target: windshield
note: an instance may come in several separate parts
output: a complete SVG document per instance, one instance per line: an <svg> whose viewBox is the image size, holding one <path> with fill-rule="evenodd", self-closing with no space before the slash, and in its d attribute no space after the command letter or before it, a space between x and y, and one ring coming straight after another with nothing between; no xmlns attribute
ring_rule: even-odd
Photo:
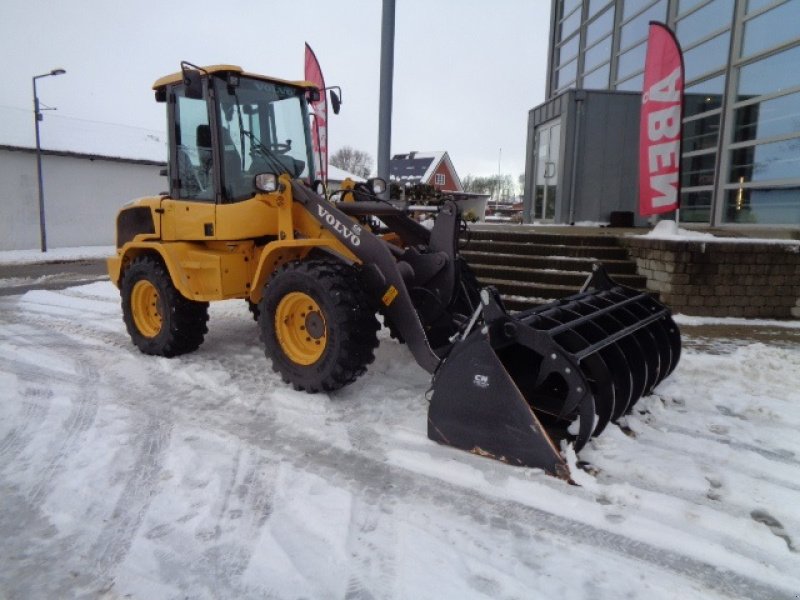
<svg viewBox="0 0 800 600"><path fill-rule="evenodd" d="M259 173L287 173L296 178L304 178L309 176L308 125L304 95L304 90L286 85L241 77L237 86L228 86L226 81L217 79L218 116L221 134L223 183L226 197L230 200L250 197L255 193L254 176Z"/></svg>

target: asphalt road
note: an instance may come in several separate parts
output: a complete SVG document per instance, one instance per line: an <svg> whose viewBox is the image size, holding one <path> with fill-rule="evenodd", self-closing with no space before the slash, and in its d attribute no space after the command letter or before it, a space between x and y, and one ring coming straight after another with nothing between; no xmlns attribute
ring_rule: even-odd
<svg viewBox="0 0 800 600"><path fill-rule="evenodd" d="M0 265L0 296L22 294L33 289L42 289L57 290L107 279L108 277L104 260L80 260L78 261L68 261L18 265Z"/></svg>

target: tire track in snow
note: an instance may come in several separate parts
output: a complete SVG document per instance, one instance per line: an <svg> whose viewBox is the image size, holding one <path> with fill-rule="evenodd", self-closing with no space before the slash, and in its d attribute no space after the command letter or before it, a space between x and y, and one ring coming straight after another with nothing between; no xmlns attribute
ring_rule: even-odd
<svg viewBox="0 0 800 600"><path fill-rule="evenodd" d="M282 455L282 459L329 480L339 479L346 468L344 475L362 490L377 493L391 485L406 491L406 496L435 505L446 495L457 500L450 506L454 511L477 522L485 522L488 515L503 515L512 529L520 536L530 536L531 532L516 523L534 523L537 532L571 540L571 543L584 545L652 566L695 581L699 585L729 598L769 598L773 600L796 600L796 593L672 550L640 541L511 500L494 498L431 476L373 460L366 456L346 451L311 437L290 433L284 429L280 434L281 444L268 447L271 452ZM228 423L221 426L235 436L247 434L249 442L262 447L265 424L259 423L260 433L255 435L254 424L246 422ZM306 458L299 458L283 449L287 447L303 447Z"/></svg>
<svg viewBox="0 0 800 600"><path fill-rule="evenodd" d="M128 470L129 475L106 525L101 530L94 545L87 555L96 559L92 569L94 576L93 586L99 586L100 590L109 589L113 582L111 571L125 558L143 521L155 493L164 460L171 438L172 422L158 415L149 415L144 424L137 427L138 433L130 445L138 449L135 461Z"/></svg>
<svg viewBox="0 0 800 600"><path fill-rule="evenodd" d="M71 357L76 371L76 379L67 385L73 388L70 395L71 404L69 412L62 424L62 432L56 443L50 445L49 451L50 457L43 468L30 479L35 482L27 494L31 508L39 508L53 488L53 481L65 468L65 461L75 453L80 445L80 437L93 425L98 408L97 389L95 384L99 374L92 361L81 348L71 343L70 347L73 352ZM54 332L53 336L61 336Z"/></svg>
<svg viewBox="0 0 800 600"><path fill-rule="evenodd" d="M48 409L47 404L41 404L34 400L24 400L20 418L15 420L16 424L0 441L0 464L9 464L19 455L30 442L32 435L32 431L38 427L47 415ZM44 392L45 401L51 396Z"/></svg>
<svg viewBox="0 0 800 600"><path fill-rule="evenodd" d="M345 550L358 565L357 569L351 569L344 600L373 600L375 597L369 589L384 589L391 588L391 583L397 580L397 570L393 557L387 555L383 548L387 539L396 541L396 534L393 521L386 518L387 505L393 502L385 495L367 491L365 499L353 494L350 513L350 520ZM390 543L390 547L395 547L396 543Z"/></svg>

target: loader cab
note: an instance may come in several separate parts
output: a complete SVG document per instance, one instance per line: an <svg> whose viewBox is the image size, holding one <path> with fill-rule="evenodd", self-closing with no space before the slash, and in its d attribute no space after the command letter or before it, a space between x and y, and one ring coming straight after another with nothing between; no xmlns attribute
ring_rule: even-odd
<svg viewBox="0 0 800 600"><path fill-rule="evenodd" d="M310 90L308 86L245 74L237 67L211 68L177 74L156 82L156 99L167 102L169 141L169 196L174 199L219 204L239 202L253 197L258 191L255 185L256 175L267 173L278 175L288 173L291 177L310 180L313 174L307 99Z"/></svg>

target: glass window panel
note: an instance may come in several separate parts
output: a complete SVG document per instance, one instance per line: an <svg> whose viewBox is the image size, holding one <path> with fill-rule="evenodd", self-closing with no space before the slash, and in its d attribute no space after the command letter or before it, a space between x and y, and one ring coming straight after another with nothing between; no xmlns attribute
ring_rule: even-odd
<svg viewBox="0 0 800 600"><path fill-rule="evenodd" d="M713 186L716 161L716 152L706 154L683 158L682 163L682 186L687 187Z"/></svg>
<svg viewBox="0 0 800 600"><path fill-rule="evenodd" d="M684 105L684 118L691 117L717 109L721 107L722 95L694 94L686 94Z"/></svg>
<svg viewBox="0 0 800 600"><path fill-rule="evenodd" d="M721 107L722 94L685 93L685 95L685 101L684 105L685 109L684 116L689 117L717 109Z"/></svg>
<svg viewBox="0 0 800 600"><path fill-rule="evenodd" d="M587 26L586 35L586 46L590 45L611 31L613 27L614 17L614 7L611 7L610 9L603 13Z"/></svg>
<svg viewBox="0 0 800 600"><path fill-rule="evenodd" d="M685 13L696 6L705 1L703 0L679 0L678 5L678 14L681 15Z"/></svg>
<svg viewBox="0 0 800 600"><path fill-rule="evenodd" d="M590 0L589 5L588 18L590 18L598 12L602 8L609 4L610 0Z"/></svg>
<svg viewBox="0 0 800 600"><path fill-rule="evenodd" d="M800 38L800 29L798 25L800 21L800 1L795 0L790 1L764 13L745 23L742 50L742 56L748 56L778 45L794 38Z"/></svg>
<svg viewBox="0 0 800 600"><path fill-rule="evenodd" d="M645 63L646 43L643 43L620 55L618 62L618 79L623 78L632 73L644 69Z"/></svg>
<svg viewBox="0 0 800 600"><path fill-rule="evenodd" d="M623 19L627 18L633 15L646 6L652 2L652 0L624 0L623 15Z"/></svg>
<svg viewBox="0 0 800 600"><path fill-rule="evenodd" d="M694 84L685 88L685 116L688 117L696 115L721 108L723 94L725 87L725 75L720 75Z"/></svg>
<svg viewBox="0 0 800 600"><path fill-rule="evenodd" d="M717 95L721 96L724 92L725 80L725 76L721 75L687 86L685 91L686 95L695 94Z"/></svg>
<svg viewBox="0 0 800 600"><path fill-rule="evenodd" d="M722 68L726 64L729 52L730 38L730 31L728 31L692 49L684 54L685 72L686 81L689 81L701 75L713 70Z"/></svg>
<svg viewBox="0 0 800 600"><path fill-rule="evenodd" d="M779 91L783 89L800 85L800 71L796 68L800 60L800 45L741 68L739 81L738 100L742 100L752 97Z"/></svg>
<svg viewBox="0 0 800 600"><path fill-rule="evenodd" d="M736 110L734 138L736 142L746 141L796 133L800 133L800 93L796 93L763 102L751 104Z"/></svg>
<svg viewBox="0 0 800 600"><path fill-rule="evenodd" d="M651 20L661 21L665 21L667 5L667 0L660 0L656 4L623 26L621 30L620 39L620 48L624 49L646 37L648 32L648 25Z"/></svg>
<svg viewBox="0 0 800 600"><path fill-rule="evenodd" d="M576 79L577 73L577 59L576 59L565 65L558 71L556 87L559 89L572 82Z"/></svg>
<svg viewBox="0 0 800 600"><path fill-rule="evenodd" d="M800 224L800 187L787 188L741 189L728 191L726 198L726 208L724 217L726 222L743 223L780 224L785 225ZM681 209L681 219L685 215Z"/></svg>
<svg viewBox="0 0 800 600"><path fill-rule="evenodd" d="M747 12L748 14L756 11L774 2L776 0L748 0L747 7Z"/></svg>
<svg viewBox="0 0 800 600"><path fill-rule="evenodd" d="M756 145L731 151L731 170L729 179L731 183L756 181L754 182L800 178L800 137L790 140Z"/></svg>
<svg viewBox="0 0 800 600"><path fill-rule="evenodd" d="M643 73L641 73L623 82L621 82L616 85L616 90L629 91L641 91L643 84Z"/></svg>
<svg viewBox="0 0 800 600"><path fill-rule="evenodd" d="M559 50L559 64L562 65L569 61L577 55L579 46L579 35L575 35L561 46Z"/></svg>
<svg viewBox="0 0 800 600"><path fill-rule="evenodd" d="M585 52L584 59L584 70L589 70L601 63L609 60L611 56L612 38L609 36Z"/></svg>
<svg viewBox="0 0 800 600"><path fill-rule="evenodd" d="M693 222L697 223L710 222L711 208L713 193L712 191L694 191L681 194L680 215L681 222Z"/></svg>
<svg viewBox="0 0 800 600"><path fill-rule="evenodd" d="M723 27L730 26L734 5L734 0L715 0L709 4L703 7L677 23L677 35L682 47L686 48L698 40Z"/></svg>
<svg viewBox="0 0 800 600"><path fill-rule="evenodd" d="M176 122L174 132L177 155L177 177L172 178L178 182L178 186L173 191L177 198L199 200L213 200L215 191L212 176L212 153L209 128L209 118L206 98L196 99L186 96L184 87L177 87L176 92ZM204 130L206 135L201 134Z"/></svg>
<svg viewBox="0 0 800 600"><path fill-rule="evenodd" d="M716 114L700 119L689 121L683 124L683 142L682 149L684 153L689 152L712 148L716 148L718 139L720 119L720 115ZM693 185L706 185L699 183L694 183Z"/></svg>
<svg viewBox="0 0 800 600"><path fill-rule="evenodd" d="M567 15L571 13L577 6L581 5L582 0L563 0L561 16Z"/></svg>
<svg viewBox="0 0 800 600"><path fill-rule="evenodd" d="M591 73L584 75L583 83L582 87L585 89L608 89L609 85L610 63L607 63Z"/></svg>
<svg viewBox="0 0 800 600"><path fill-rule="evenodd" d="M566 18L561 24L560 39L564 39L569 36L577 30L580 24L581 14L581 10L579 9Z"/></svg>

